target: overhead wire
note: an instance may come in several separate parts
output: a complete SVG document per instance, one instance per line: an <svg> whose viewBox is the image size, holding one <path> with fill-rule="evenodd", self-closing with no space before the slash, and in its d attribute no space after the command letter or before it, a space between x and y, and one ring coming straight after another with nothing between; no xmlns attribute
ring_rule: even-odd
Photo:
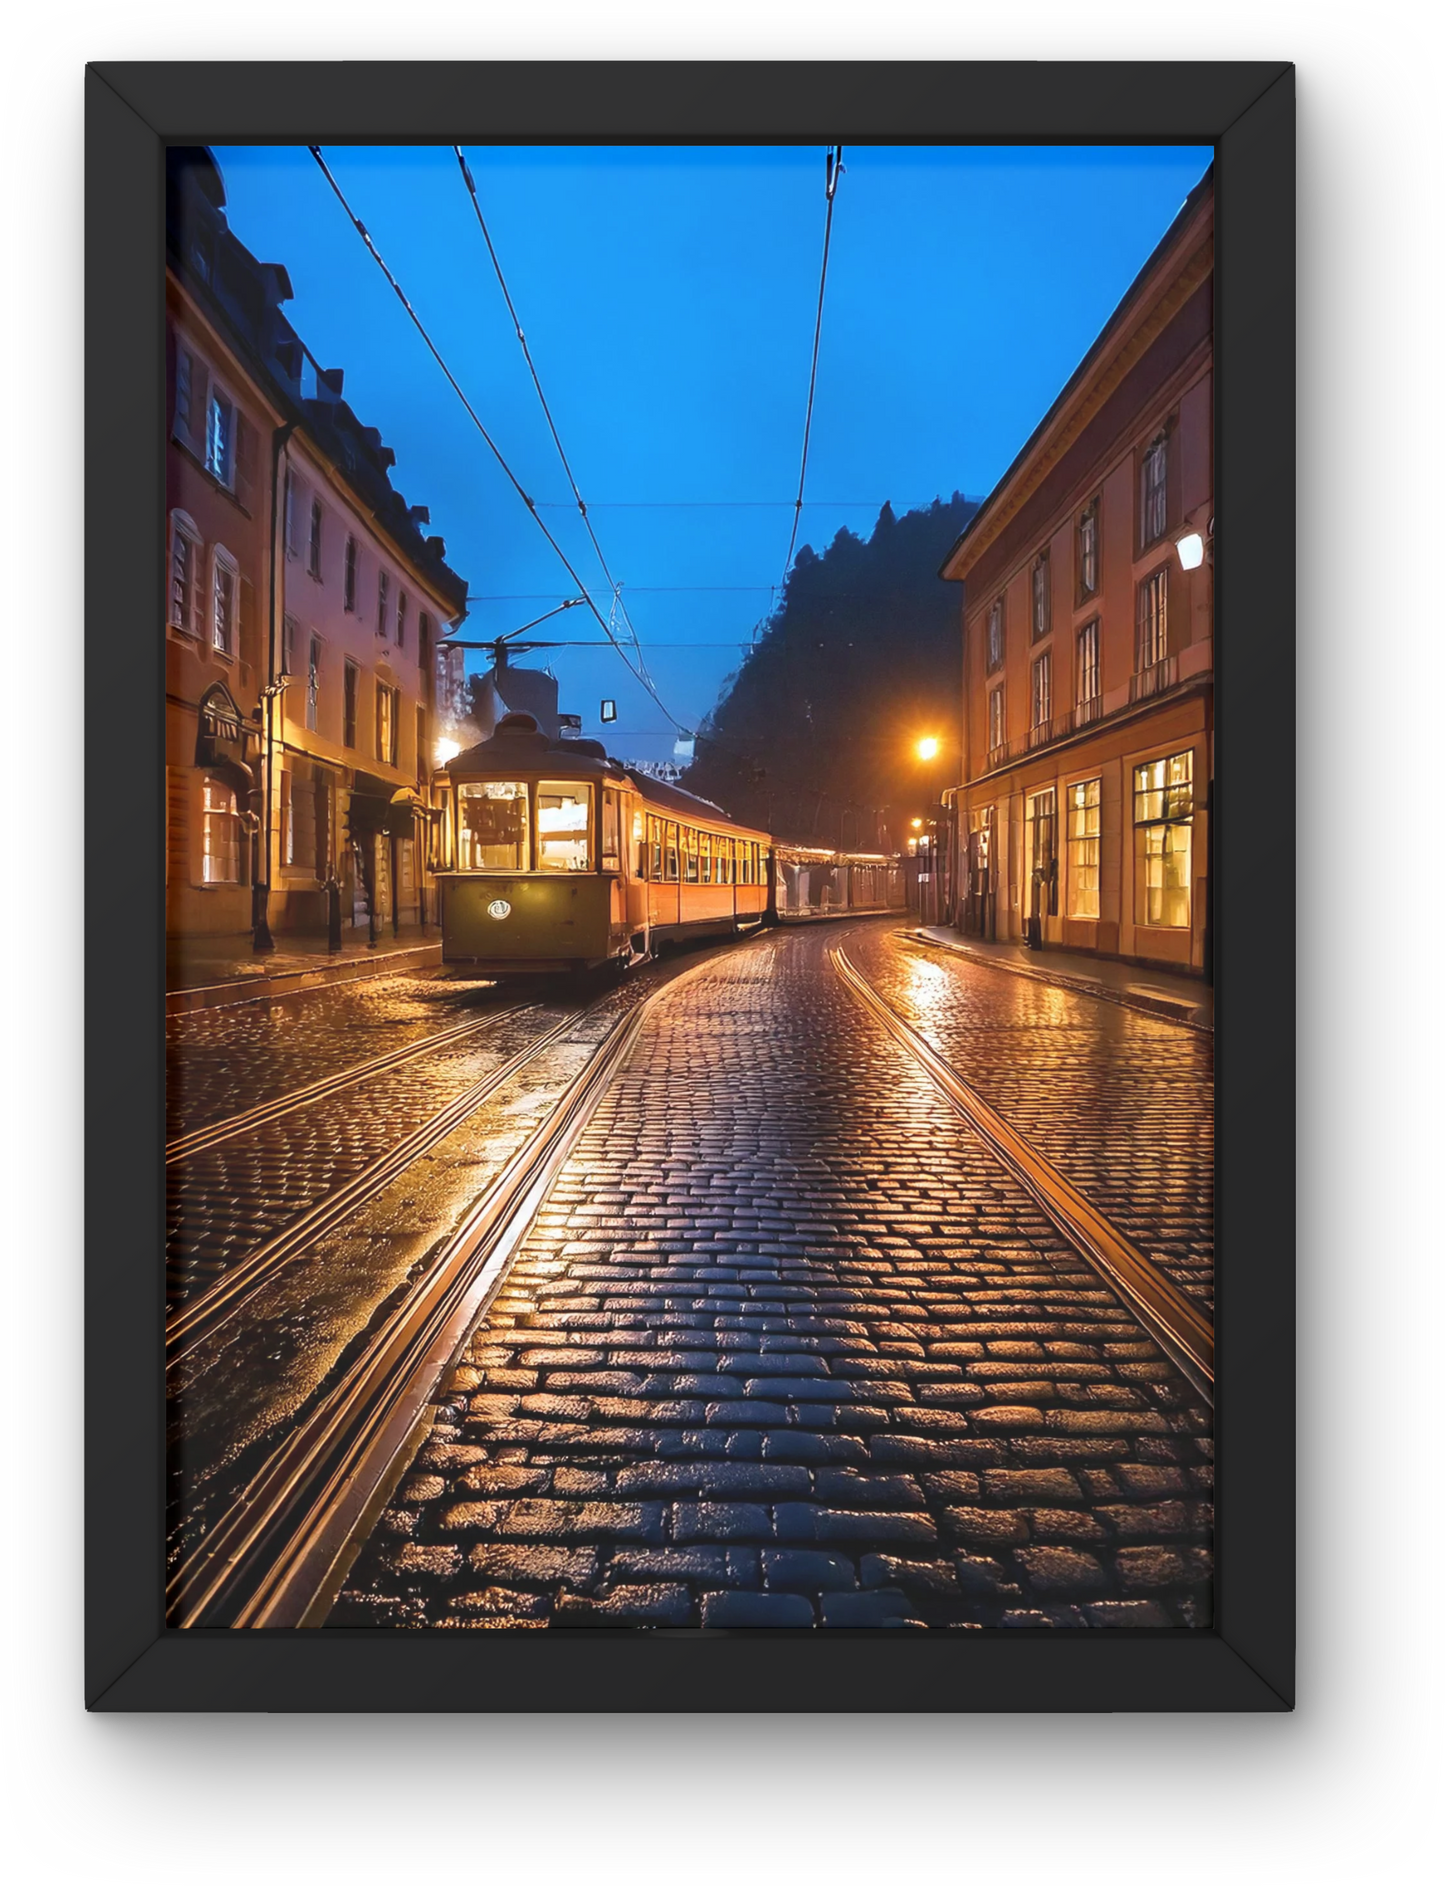
<svg viewBox="0 0 1445 1886"><path fill-rule="evenodd" d="M694 738L694 732L675 716L660 697L649 675L639 672L588 591L561 544L557 541L445 360L392 270L386 263L364 223L355 212L317 145L307 147L372 257L386 279L505 476L522 501L631 674L642 685L677 732L687 738Z"/></svg>

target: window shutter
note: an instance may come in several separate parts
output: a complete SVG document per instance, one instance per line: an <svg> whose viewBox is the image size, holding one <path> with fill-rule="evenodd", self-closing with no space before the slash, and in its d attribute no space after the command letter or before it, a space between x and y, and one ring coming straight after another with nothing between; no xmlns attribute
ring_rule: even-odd
<svg viewBox="0 0 1445 1886"><path fill-rule="evenodd" d="M238 501L248 513L254 515L256 507L257 460L257 433L237 408L234 412L235 434L235 494Z"/></svg>

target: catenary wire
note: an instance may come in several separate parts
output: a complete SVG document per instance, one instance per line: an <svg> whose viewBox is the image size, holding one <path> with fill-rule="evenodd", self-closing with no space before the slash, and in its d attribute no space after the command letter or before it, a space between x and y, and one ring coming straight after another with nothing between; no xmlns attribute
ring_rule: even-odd
<svg viewBox="0 0 1445 1886"><path fill-rule="evenodd" d="M823 311L829 258L835 195L842 170L842 148L841 144L829 148L826 177L826 213L821 265L798 487L788 548L778 589L781 595L792 562L801 521L815 397Z"/></svg>

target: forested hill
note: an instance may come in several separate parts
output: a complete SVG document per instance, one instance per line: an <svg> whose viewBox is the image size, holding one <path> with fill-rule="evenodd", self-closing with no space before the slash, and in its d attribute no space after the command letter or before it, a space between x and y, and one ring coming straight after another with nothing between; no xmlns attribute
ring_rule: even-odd
<svg viewBox="0 0 1445 1886"><path fill-rule="evenodd" d="M795 842L865 849L900 847L910 817L920 812L941 782L939 766L929 774L913 753L916 738L931 733L956 757L961 679L961 586L940 580L937 568L978 505L958 494L898 518L886 503L868 540L841 529L821 557L806 545L798 551L779 610L773 615L727 692L699 731L695 759L681 782L737 817Z"/></svg>

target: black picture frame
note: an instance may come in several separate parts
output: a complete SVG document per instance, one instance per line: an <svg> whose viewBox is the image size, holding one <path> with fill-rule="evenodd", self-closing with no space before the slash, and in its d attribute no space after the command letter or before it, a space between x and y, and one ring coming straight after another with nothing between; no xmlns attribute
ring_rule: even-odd
<svg viewBox="0 0 1445 1886"><path fill-rule="evenodd" d="M87 821L87 1514L85 1704L93 1710L461 1711L502 1696L563 1710L1278 1711L1294 1706L1293 888L1271 829L1252 815L1248 781L1293 773L1294 617L1294 410L1294 73L1289 63L628 63L584 64L105 63L86 70L86 697L92 757L100 730L122 735L130 752L125 826ZM1218 1024L1218 1550L1215 1628L1189 1632L239 1632L166 1629L162 1613L163 1311L161 1301L163 1088L162 613L163 168L167 142L437 142L1181 142L1213 144L1216 154L1217 600L1225 626L1219 660L1214 933Z"/></svg>

